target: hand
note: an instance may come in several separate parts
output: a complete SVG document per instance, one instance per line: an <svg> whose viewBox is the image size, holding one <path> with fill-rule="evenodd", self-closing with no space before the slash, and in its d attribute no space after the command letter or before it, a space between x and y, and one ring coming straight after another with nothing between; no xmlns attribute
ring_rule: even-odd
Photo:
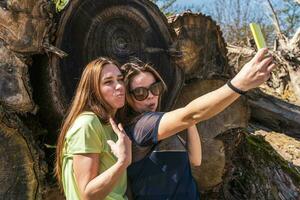
<svg viewBox="0 0 300 200"><path fill-rule="evenodd" d="M118 137L118 139L116 143L111 140L108 140L107 142L110 146L112 153L117 157L118 161L119 162L126 167L129 166L132 160L132 152L131 141L127 135L126 134L121 124L116 125L115 121L111 118L109 120L112 127L112 128L117 135Z"/></svg>
<svg viewBox="0 0 300 200"><path fill-rule="evenodd" d="M233 86L234 86L241 90L246 91L251 89L257 87L269 79L271 72L275 66L276 65L272 63L273 57L270 56L266 57L268 52L268 48L264 48L259 50L253 58L247 63L244 66L237 75L233 78L231 82Z"/></svg>

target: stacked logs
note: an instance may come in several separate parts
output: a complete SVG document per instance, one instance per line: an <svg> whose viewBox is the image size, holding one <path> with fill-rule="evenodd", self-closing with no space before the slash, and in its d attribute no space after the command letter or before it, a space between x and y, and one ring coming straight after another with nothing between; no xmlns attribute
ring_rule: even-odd
<svg viewBox="0 0 300 200"><path fill-rule="evenodd" d="M21 1L7 0L0 3L0 93L0 148L2 155L1 159L0 176L4 186L0 190L0 196L6 199L43 199L51 197L44 192L49 190L49 180L46 175L52 176L53 150L45 149L44 143L55 145L58 129L72 96L85 64L96 57L105 56L115 58L121 63L127 62L132 55L153 63L167 83L169 89L163 98L162 106L164 110L183 106L194 98L222 86L235 72L228 59L227 50L232 53L224 41L221 30L211 18L198 13L187 12L167 19L154 4L146 0L102 0L71 1L61 13L55 13L52 3L46 0L29 0ZM260 199L297 199L299 195L299 172L296 167L287 163L260 137L250 135L247 129L250 111L268 113L257 117L251 112L251 118L264 125L284 131L290 129L289 135L295 135L298 130L298 107L288 106L257 93L250 92L248 96L241 98L231 106L217 116L197 125L203 141L203 163L201 167L193 168L193 173L204 199L243 199L247 198ZM289 75L297 87L297 54L292 55L290 50L279 62L295 63L289 68L294 70L294 75ZM299 43L296 37L291 44L296 44L295 53L299 52ZM265 122L272 118L272 126ZM284 115L279 116L278 112L282 113L282 109L285 109ZM251 49L246 49L251 54L255 52ZM282 129L282 123L287 125Z"/></svg>

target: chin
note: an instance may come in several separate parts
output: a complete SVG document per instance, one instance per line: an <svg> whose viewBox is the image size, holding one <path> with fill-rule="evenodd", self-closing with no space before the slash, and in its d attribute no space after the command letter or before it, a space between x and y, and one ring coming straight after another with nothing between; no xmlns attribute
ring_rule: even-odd
<svg viewBox="0 0 300 200"><path fill-rule="evenodd" d="M126 104L123 102L121 103L117 102L115 103L111 106L115 109L119 109L121 108Z"/></svg>
<svg viewBox="0 0 300 200"><path fill-rule="evenodd" d="M118 104L116 107L118 108L116 109L119 109L123 107L124 107L125 104L123 102L122 104Z"/></svg>
<svg viewBox="0 0 300 200"><path fill-rule="evenodd" d="M156 112L156 108L152 109L151 108L151 112Z"/></svg>

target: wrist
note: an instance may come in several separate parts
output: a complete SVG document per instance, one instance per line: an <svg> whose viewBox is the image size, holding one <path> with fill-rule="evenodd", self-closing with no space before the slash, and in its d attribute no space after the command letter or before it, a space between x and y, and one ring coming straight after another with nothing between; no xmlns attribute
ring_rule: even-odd
<svg viewBox="0 0 300 200"><path fill-rule="evenodd" d="M245 87L241 82L237 81L235 80L237 79L230 79L226 84L228 87L236 93L241 95L245 95L247 91L246 85Z"/></svg>
<svg viewBox="0 0 300 200"><path fill-rule="evenodd" d="M130 162L126 159L125 158L123 159L118 159L116 163L117 165L123 168L127 168L129 166Z"/></svg>

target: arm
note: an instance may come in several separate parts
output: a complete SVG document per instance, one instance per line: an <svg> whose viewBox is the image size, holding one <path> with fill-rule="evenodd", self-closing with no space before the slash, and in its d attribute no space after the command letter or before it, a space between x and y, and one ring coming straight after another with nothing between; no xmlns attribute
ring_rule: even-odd
<svg viewBox="0 0 300 200"><path fill-rule="evenodd" d="M99 175L99 154L79 154L74 156L73 165L74 172L76 180L82 199L86 200L91 199L104 199L111 191L118 180L118 179L126 169L127 165L126 162L118 161L111 167Z"/></svg>
<svg viewBox="0 0 300 200"><path fill-rule="evenodd" d="M196 125L193 125L187 129L187 147L190 163L194 166L199 166L201 165L202 155L202 150L200 138Z"/></svg>
<svg viewBox="0 0 300 200"><path fill-rule="evenodd" d="M240 95L236 93L226 85L225 85L220 88L207 94L197 98L184 107L170 112L165 113L160 122L158 132L158 141L163 139L171 136L201 121L206 120L214 116L222 111L237 99ZM272 60L272 57L264 57L267 53L267 49L261 49L255 56L252 60L247 63L236 76L232 79L231 83L236 87L244 91L254 88L258 86L264 82L269 78L271 72L275 65L271 64Z"/></svg>
<svg viewBox="0 0 300 200"><path fill-rule="evenodd" d="M104 199L111 191L121 175L125 171L127 167L131 162L131 142L125 133L121 125L117 126L111 118L110 122L114 131L118 135L118 139L116 143L112 141L107 141L111 148L112 153L117 157L117 162L107 170L99 174L99 154L94 153L86 154L78 154L74 156L73 164L73 168L76 180L79 190L82 199L86 200L95 199Z"/></svg>

